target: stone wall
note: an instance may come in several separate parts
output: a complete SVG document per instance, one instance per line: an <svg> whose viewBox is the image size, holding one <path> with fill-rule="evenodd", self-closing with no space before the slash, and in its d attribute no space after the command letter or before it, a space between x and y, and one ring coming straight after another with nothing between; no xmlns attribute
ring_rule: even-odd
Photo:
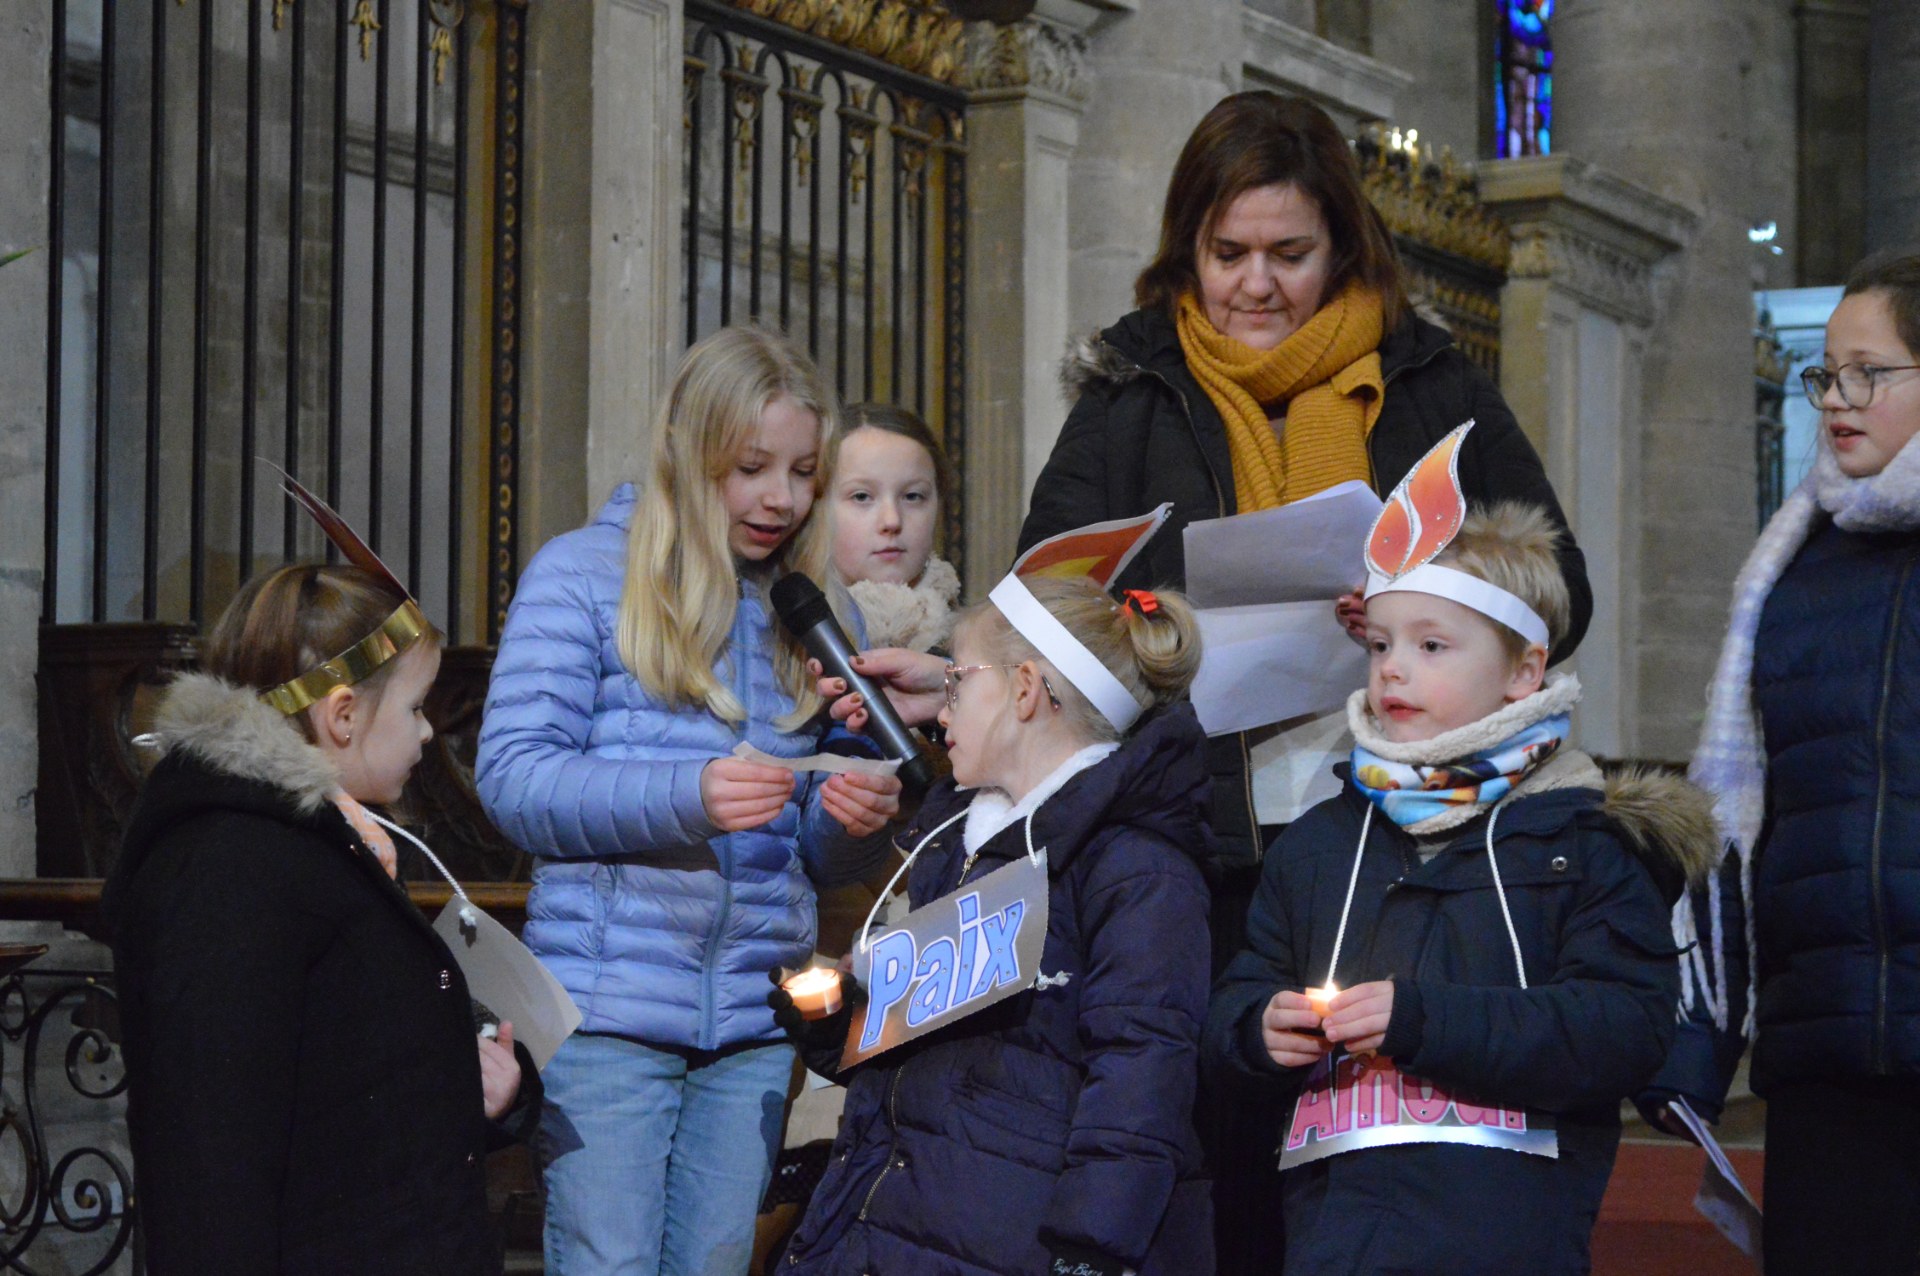
<svg viewBox="0 0 1920 1276"><path fill-rule="evenodd" d="M0 876L32 876L35 857L34 789L37 781L35 673L44 564L43 509L46 462L46 330L48 271L55 266L47 250L51 101L47 71L51 56L51 5L45 0L23 0L7 6L0 27L0 92L9 126L0 140L0 169L9 179L0 186L0 256L28 249L27 255L0 269L0 454Z"/></svg>

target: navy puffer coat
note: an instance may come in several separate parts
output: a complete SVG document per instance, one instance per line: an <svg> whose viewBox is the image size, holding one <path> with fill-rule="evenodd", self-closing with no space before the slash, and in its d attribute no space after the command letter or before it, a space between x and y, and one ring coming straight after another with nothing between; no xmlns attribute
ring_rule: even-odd
<svg viewBox="0 0 1920 1276"><path fill-rule="evenodd" d="M1920 534L1850 534L1822 515L1766 600L1756 637L1752 684L1767 756L1766 822L1756 843L1751 894L1759 968L1751 1085L1762 1096L1781 1083L1920 1073L1920 684L1914 677L1920 647ZM1699 1016L1687 1026L1656 1086L1717 1115L1741 1053L1738 1034L1716 1031ZM1734 881L1721 890L1732 1026L1742 1022L1747 979Z"/></svg>
<svg viewBox="0 0 1920 1276"><path fill-rule="evenodd" d="M1352 1151L1309 1162L1282 1175L1287 1276L1417 1272L1432 1276L1586 1272L1589 1236L1611 1171L1620 1132L1619 1105L1652 1077L1671 1044L1678 975L1667 912L1685 880L1703 873L1715 850L1705 795L1676 780L1636 775L1609 782L1605 793L1583 785L1522 794L1501 807L1494 830L1499 873L1517 942L1510 939L1486 850L1486 816L1456 829L1445 849L1423 864L1411 834L1383 819L1374 818L1360 862L1336 978L1342 987L1389 978L1395 986L1391 1021L1380 1049L1406 1072L1492 1103L1551 1113L1557 1127L1558 1159L1450 1144L1413 1144ZM1309 1070L1280 1068L1263 1048L1259 1015L1276 992L1321 984L1327 976L1368 808L1367 799L1351 783L1287 828L1268 855L1248 922L1249 947L1234 959L1215 989L1205 1041L1208 1061L1269 1079L1289 1109ZM1528 988L1519 987L1514 942L1524 951Z"/></svg>
<svg viewBox="0 0 1920 1276"><path fill-rule="evenodd" d="M1034 1276L1047 1270L1050 1243L1092 1249L1148 1276L1186 1276L1213 1271L1209 1190L1191 1120L1208 977L1207 891L1198 865L1206 853L1204 739L1190 708L1180 704L1147 721L1117 752L1072 778L1037 810L1031 834L1050 858L1049 924L1041 966L1049 986L1025 992L854 1069L834 1156L790 1248L785 1270L823 1276ZM915 908L957 890L966 856L959 821L926 845L909 876ZM932 791L902 842L909 847L971 800L945 780ZM1026 852L1023 827L1017 822L984 845L969 877L981 877ZM830 1074L838 1053L811 1062Z"/></svg>

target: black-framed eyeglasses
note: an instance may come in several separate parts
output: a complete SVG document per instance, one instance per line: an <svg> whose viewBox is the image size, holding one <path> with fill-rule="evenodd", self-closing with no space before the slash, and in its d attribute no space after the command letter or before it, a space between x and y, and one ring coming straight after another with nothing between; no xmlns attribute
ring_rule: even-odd
<svg viewBox="0 0 1920 1276"><path fill-rule="evenodd" d="M950 712L957 712L957 694L961 680L967 674L1001 668L1018 668L1018 664L994 664L956 665L949 663L944 667L943 676L946 703ZM1052 707L1057 710L1061 708L1061 703L1046 676L1042 673L1041 680Z"/></svg>
<svg viewBox="0 0 1920 1276"><path fill-rule="evenodd" d="M1800 373L1806 397L1817 408L1821 408L1828 389L1837 384L1843 401L1849 407L1860 409L1870 406L1879 376L1886 373L1920 369L1920 365L1885 366L1853 363L1831 369L1821 366L1810 366Z"/></svg>

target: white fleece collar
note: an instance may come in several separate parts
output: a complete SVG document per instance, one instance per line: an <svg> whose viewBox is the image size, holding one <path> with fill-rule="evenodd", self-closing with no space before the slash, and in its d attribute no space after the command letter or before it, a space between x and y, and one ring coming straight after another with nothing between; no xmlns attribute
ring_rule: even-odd
<svg viewBox="0 0 1920 1276"><path fill-rule="evenodd" d="M1423 741L1395 742L1386 740L1368 707L1366 688L1358 689L1350 696L1347 707L1348 725L1358 744L1385 760L1412 765L1435 765L1456 761L1495 746L1527 727L1558 714L1569 712L1579 701L1581 692L1577 677L1570 673L1551 673L1542 689L1481 719Z"/></svg>
<svg viewBox="0 0 1920 1276"><path fill-rule="evenodd" d="M1037 784L1017 804L1002 790L990 787L977 790L969 805L963 831L963 843L968 853L975 853L1001 831L1033 813L1075 775L1095 765L1119 749L1117 741L1088 746L1072 754Z"/></svg>

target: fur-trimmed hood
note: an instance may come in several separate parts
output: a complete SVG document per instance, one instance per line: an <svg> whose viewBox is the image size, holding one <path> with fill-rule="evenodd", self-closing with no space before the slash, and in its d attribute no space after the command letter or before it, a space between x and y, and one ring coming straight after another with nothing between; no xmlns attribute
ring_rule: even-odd
<svg viewBox="0 0 1920 1276"><path fill-rule="evenodd" d="M299 815L308 816L320 809L340 783L337 771L321 750L301 737L280 712L262 701L256 692L207 674L190 672L177 678L165 691L156 711L154 734L162 751L188 754L212 770L242 779L267 784L286 793Z"/></svg>
<svg viewBox="0 0 1920 1276"><path fill-rule="evenodd" d="M1636 764L1621 764L1602 769L1605 777L1600 811L1620 827L1633 850L1648 864L1666 863L1679 872L1690 886L1703 885L1719 859L1720 837L1713 815L1712 800L1706 792L1678 775Z"/></svg>

